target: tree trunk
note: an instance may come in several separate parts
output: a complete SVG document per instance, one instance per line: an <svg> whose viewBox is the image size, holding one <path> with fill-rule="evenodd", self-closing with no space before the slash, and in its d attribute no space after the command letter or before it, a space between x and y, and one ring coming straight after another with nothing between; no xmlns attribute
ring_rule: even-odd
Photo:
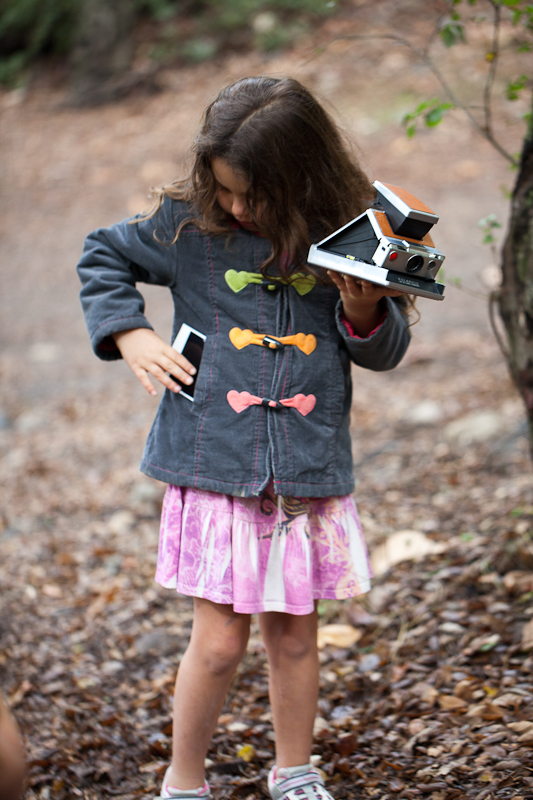
<svg viewBox="0 0 533 800"><path fill-rule="evenodd" d="M507 358L512 377L525 403L529 425L530 447L533 457L533 124L530 124L522 152L518 174L512 197L509 228L503 251L502 272L502 283L498 298L499 310L507 335Z"/></svg>
<svg viewBox="0 0 533 800"><path fill-rule="evenodd" d="M124 95L131 87L131 70L133 54L132 32L135 19L135 0L83 0L80 7L77 35L72 57L72 72L70 104L80 106L96 105L115 100Z"/></svg>

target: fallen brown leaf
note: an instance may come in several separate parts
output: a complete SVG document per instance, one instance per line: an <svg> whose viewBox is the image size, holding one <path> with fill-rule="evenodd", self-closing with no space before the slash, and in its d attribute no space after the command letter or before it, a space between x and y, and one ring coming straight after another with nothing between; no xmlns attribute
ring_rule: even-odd
<svg viewBox="0 0 533 800"><path fill-rule="evenodd" d="M351 647L360 640L362 636L362 632L350 625L344 624L329 624L318 628L317 640L318 646L320 650L329 645L340 648L347 648Z"/></svg>
<svg viewBox="0 0 533 800"><path fill-rule="evenodd" d="M506 573L503 577L503 583L508 592L519 593L525 593L533 590L533 572L529 572L516 570Z"/></svg>
<svg viewBox="0 0 533 800"><path fill-rule="evenodd" d="M533 619L527 623L523 626L522 631L522 636L521 647L523 651L528 651L533 649Z"/></svg>
<svg viewBox="0 0 533 800"><path fill-rule="evenodd" d="M507 724L507 727L516 732L522 734L529 731L533 731L533 721L520 720L522 721L512 722Z"/></svg>
<svg viewBox="0 0 533 800"><path fill-rule="evenodd" d="M441 708L445 710L459 711L465 709L467 705L466 701L460 698L453 695L438 695L438 702Z"/></svg>
<svg viewBox="0 0 533 800"><path fill-rule="evenodd" d="M520 743L527 744L533 744L533 730L528 730L519 736L518 740Z"/></svg>

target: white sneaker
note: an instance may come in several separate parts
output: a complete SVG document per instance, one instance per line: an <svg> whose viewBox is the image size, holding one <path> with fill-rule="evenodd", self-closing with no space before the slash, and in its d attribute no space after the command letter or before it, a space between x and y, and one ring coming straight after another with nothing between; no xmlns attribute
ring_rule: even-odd
<svg viewBox="0 0 533 800"><path fill-rule="evenodd" d="M190 790L179 790L173 787L168 787L168 777L171 767L169 767L166 772L164 777L160 795L154 798L153 800L168 800L171 798L178 798L181 800L213 800L209 786L206 781L203 787Z"/></svg>
<svg viewBox="0 0 533 800"><path fill-rule="evenodd" d="M332 795L324 788L324 781L319 771L311 764L285 768L278 768L274 766L270 771L268 778L268 788L273 800L333 800Z"/></svg>

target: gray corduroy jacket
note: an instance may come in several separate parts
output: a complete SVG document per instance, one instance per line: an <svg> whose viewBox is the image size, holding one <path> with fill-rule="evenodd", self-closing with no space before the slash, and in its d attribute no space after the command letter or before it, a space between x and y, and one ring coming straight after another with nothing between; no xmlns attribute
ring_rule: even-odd
<svg viewBox="0 0 533 800"><path fill-rule="evenodd" d="M254 233L238 228L231 237L205 234L189 223L172 245L179 224L191 215L185 205L167 198L156 216L134 223L126 221L92 233L87 238L78 270L83 285L81 298L94 350L101 359L121 358L111 335L122 330L151 326L144 314L144 301L135 284L141 282L170 287L175 307L173 338L183 322L207 335L193 403L166 389L147 441L140 470L161 481L246 497L259 494L272 478L277 494L312 497L349 494L354 486L349 426L352 391L350 361L375 371L394 368L404 355L410 339L406 319L396 303L386 298L387 310L383 323L366 339L352 337L340 318L339 290L312 280L276 287L260 281L259 269L271 249L268 241ZM275 339L262 345L263 334Z"/></svg>

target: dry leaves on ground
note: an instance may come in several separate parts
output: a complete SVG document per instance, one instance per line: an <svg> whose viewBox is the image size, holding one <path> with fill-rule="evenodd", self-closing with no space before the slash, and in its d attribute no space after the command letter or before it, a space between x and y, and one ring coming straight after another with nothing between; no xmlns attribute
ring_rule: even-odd
<svg viewBox="0 0 533 800"><path fill-rule="evenodd" d="M494 406L504 407L513 396L508 381L494 369L494 353L473 339L468 344L477 354L477 367L449 387L458 353L451 342L420 374L416 355L394 374L369 377L387 384L371 405L361 389L353 410L367 418L355 428L359 508L371 541L378 543L395 530L422 532L434 546L414 560L393 561L361 600L321 603L321 695L315 729L314 757L337 798L529 798L533 793L533 693L531 644L533 551L529 535L533 524L532 478L525 440L520 433L482 440L466 448L444 438L442 427L410 424L385 401L393 390L412 409L423 384L456 410L479 384L489 388ZM1 479L7 494L1 537L0 677L22 729L29 759L29 798L108 797L136 798L155 792L169 758L171 739L171 701L175 672L187 643L192 617L191 602L153 584L161 487L137 475L136 463L147 427L143 415L125 412L115 389L97 395L50 401L32 418L17 416L0 433L3 455ZM217 797L265 797L265 776L275 754L268 698L268 674L261 642L255 629L247 654L238 671L209 752L209 778Z"/></svg>

